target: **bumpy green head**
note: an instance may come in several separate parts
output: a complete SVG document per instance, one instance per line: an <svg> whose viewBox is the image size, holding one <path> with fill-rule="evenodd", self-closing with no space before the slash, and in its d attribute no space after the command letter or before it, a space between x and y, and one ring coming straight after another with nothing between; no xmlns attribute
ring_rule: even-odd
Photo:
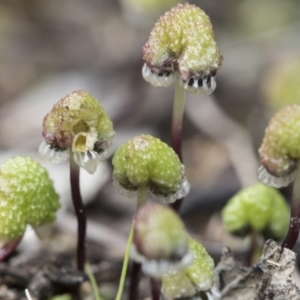
<svg viewBox="0 0 300 300"><path fill-rule="evenodd" d="M89 173L94 173L99 162L107 158L111 153L111 142L114 135L113 126L110 119L96 99L87 92L81 90L72 92L55 104L51 111L44 117L43 130L43 134L45 141L40 147L40 152L42 156L52 163L59 163L67 159L69 155L69 149L71 149L75 160L78 165L84 167Z"/></svg>
<svg viewBox="0 0 300 300"><path fill-rule="evenodd" d="M174 300L172 299L191 297L202 291L207 293L208 299L212 299L219 294L217 290L214 286L214 262L207 252L203 246L193 239L189 237L189 249L193 254L194 258L193 263L184 269L183 270L170 272L166 274L162 277L162 294L166 300Z"/></svg>
<svg viewBox="0 0 300 300"><path fill-rule="evenodd" d="M214 77L221 65L222 59L214 37L212 26L209 17L199 8L194 5L186 3L184 4L179 4L166 13L159 19L151 33L149 38L143 49L145 64L143 70L143 74L145 79L154 85L159 86L165 86L170 85L174 80L177 75L185 89L190 89L195 92L201 94L209 94L215 89L216 85Z"/></svg>
<svg viewBox="0 0 300 300"><path fill-rule="evenodd" d="M155 203L151 203L143 206L137 210L134 232L134 243L135 255L134 259L138 260L140 259L143 263L143 270L148 274L158 277L167 270L181 268L192 261L188 249L188 237L183 223L173 209L163 205Z"/></svg>
<svg viewBox="0 0 300 300"><path fill-rule="evenodd" d="M265 135L259 151L262 167L259 171L259 179L264 183L268 185L272 185L272 182L267 175L273 175L273 177L278 178L279 184L273 184L273 186L278 187L288 185L294 178L294 172L297 167L297 162L300 157L300 105L291 105L285 107L273 116L265 132ZM263 171L270 173L266 175Z"/></svg>
<svg viewBox="0 0 300 300"><path fill-rule="evenodd" d="M123 188L130 191L135 191L142 186L148 186L149 190L163 201L168 202L173 202L187 194L189 190L189 185L184 174L184 168L175 152L169 146L158 139L148 135L140 135L130 140L119 148L116 152L112 161L114 168L113 175L116 182Z"/></svg>
<svg viewBox="0 0 300 300"><path fill-rule="evenodd" d="M56 212L59 208L58 196L53 187L53 183L49 177L47 171L38 163L27 157L16 157L8 160L0 166L0 172L0 224L0 234L1 240L8 241L22 236L26 226L28 224L34 227L40 226L54 221Z"/></svg>
<svg viewBox="0 0 300 300"><path fill-rule="evenodd" d="M222 211L222 217L225 227L230 233L243 236L252 231L263 233L276 239L282 238L286 233L288 228L290 216L288 207L284 199L278 191L272 188L266 186L260 183L257 183L240 191L230 199Z"/></svg>

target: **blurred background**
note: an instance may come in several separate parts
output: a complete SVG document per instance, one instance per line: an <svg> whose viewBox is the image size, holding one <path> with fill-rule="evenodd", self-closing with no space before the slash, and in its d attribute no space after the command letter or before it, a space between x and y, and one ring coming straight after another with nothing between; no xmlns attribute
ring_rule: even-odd
<svg viewBox="0 0 300 300"><path fill-rule="evenodd" d="M129 139L141 133L149 133L169 143L173 93L174 88L155 88L144 81L141 75L142 59L142 49L157 18L167 10L179 2L174 0L88 0L83 1L65 0L1 0L0 5L0 161L14 155L28 155L40 161L37 150L42 138L42 122L45 115L57 101L73 90L84 89L96 97L114 121L116 134L115 143L116 148ZM217 89L211 96L199 97L188 94L183 128L183 156L186 167L187 176L193 187L182 208L182 215L191 233L204 243L210 253L218 257L224 244L240 252L246 242L232 238L225 233L220 220L219 212L229 198L241 188L256 182L256 173L258 165L257 151L270 117L285 104L300 102L300 2L291 0L199 0L190 2L200 7L210 16L219 47L224 58L223 65L217 76ZM82 171L82 187L89 217L88 234L89 242L110 251L109 255L121 258L136 202L119 195L112 188L111 163L102 164L93 177ZM59 231L70 236L60 247L68 243L75 245L76 222L71 210L68 165L50 166L42 162L49 170L61 197L63 207L57 221L57 227Z"/></svg>

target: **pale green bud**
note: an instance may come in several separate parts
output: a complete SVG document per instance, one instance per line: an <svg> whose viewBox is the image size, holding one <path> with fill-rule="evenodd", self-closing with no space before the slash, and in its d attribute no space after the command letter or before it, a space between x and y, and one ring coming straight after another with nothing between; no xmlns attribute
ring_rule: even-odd
<svg viewBox="0 0 300 300"><path fill-rule="evenodd" d="M271 67L267 72L261 82L263 84L262 88L266 99L269 105L276 111L283 108L284 106L293 104L297 103L298 105L300 102L300 91L299 87L300 77L300 56L299 55L295 56L289 56L277 62L274 62Z"/></svg>
<svg viewBox="0 0 300 300"><path fill-rule="evenodd" d="M40 147L39 151L44 158L52 163L59 163L69 159L69 150L71 149L76 163L80 166L86 169L92 175L95 171L99 162L105 160L112 152L111 142L114 135L113 126L110 119L96 99L87 92L81 90L72 92L55 104L51 111L45 116L43 124L43 134L45 141Z"/></svg>
<svg viewBox="0 0 300 300"><path fill-rule="evenodd" d="M142 186L148 186L149 190L163 202L170 203L187 195L189 191L189 184L186 179L185 175L184 168L175 152L166 144L160 140L149 135L140 135L130 140L119 148L116 152L112 161L114 168L113 175L114 179L124 190L135 191Z"/></svg>
<svg viewBox="0 0 300 300"><path fill-rule="evenodd" d="M300 105L291 105L285 107L273 116L265 132L265 135L261 146L259 150L259 153L261 161L261 166L258 172L258 177L264 184L280 188L278 187L286 186L293 181L295 177L298 159L300 158Z"/></svg>
<svg viewBox="0 0 300 300"><path fill-rule="evenodd" d="M36 162L30 158L26 157L15 157L8 160L0 166L0 236L3 241L8 241L22 236L25 230L27 224L36 227L53 222L55 219L55 212L59 209L60 205L58 201L58 196L53 187L53 183L49 177L47 171Z"/></svg>
<svg viewBox="0 0 300 300"><path fill-rule="evenodd" d="M205 292L207 298L213 300L220 299L220 294L215 286L214 261L209 255L204 247L194 239L190 238L189 241L189 249L193 254L194 260L189 266L182 270L170 272L166 274L162 277L162 292L164 299L169 300L180 298L184 298L196 296L200 292Z"/></svg>
<svg viewBox="0 0 300 300"><path fill-rule="evenodd" d="M288 207L282 195L275 189L266 186L260 183L257 183L240 191L230 199L222 211L222 217L225 227L230 233L240 235L245 235L249 232L258 232L269 235L276 239L280 239L286 234L289 224L290 216Z"/></svg>
<svg viewBox="0 0 300 300"><path fill-rule="evenodd" d="M182 268L188 265L192 260L192 256L188 249L188 237L183 223L179 217L172 208L156 203L151 203L143 206L137 210L134 232L134 243L132 249L132 255L133 259L143 264L142 267L144 272L148 275L155 277L161 277L161 275L168 271Z"/></svg>
<svg viewBox="0 0 300 300"><path fill-rule="evenodd" d="M184 4L179 4L166 13L158 20L153 29L148 40L143 49L145 64L143 68L143 75L146 80L156 86L168 86L178 77L182 86L186 89L199 94L209 94L216 88L215 76L221 65L222 59L214 37L212 26L209 17L199 8L194 5L186 3Z"/></svg>

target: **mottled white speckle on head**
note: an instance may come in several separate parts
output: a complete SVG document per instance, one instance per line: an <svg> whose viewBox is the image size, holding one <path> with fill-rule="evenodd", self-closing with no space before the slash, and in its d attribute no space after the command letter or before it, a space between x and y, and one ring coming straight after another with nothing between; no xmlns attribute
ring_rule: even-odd
<svg viewBox="0 0 300 300"><path fill-rule="evenodd" d="M145 150L147 149L149 145L149 141L146 139L142 137L137 137L133 139L133 144L134 150L139 151Z"/></svg>

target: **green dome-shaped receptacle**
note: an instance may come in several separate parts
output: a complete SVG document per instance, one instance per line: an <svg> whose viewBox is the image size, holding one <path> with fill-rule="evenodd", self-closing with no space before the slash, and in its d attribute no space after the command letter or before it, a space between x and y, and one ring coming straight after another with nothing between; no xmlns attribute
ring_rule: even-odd
<svg viewBox="0 0 300 300"><path fill-rule="evenodd" d="M282 238L286 234L289 223L289 209L282 195L276 190L259 183L257 183L240 191L230 199L222 211L222 217L225 227L231 234L244 235L252 231L263 233L267 231L271 234L273 238L278 239Z"/></svg>
<svg viewBox="0 0 300 300"><path fill-rule="evenodd" d="M188 237L184 225L181 220L172 208L158 203L150 203L139 208L136 214L133 243L131 254L133 259L138 262L142 263L142 270L149 276L160 278L165 273L169 271L181 269L190 264L192 260L192 256L188 248Z"/></svg>
<svg viewBox="0 0 300 300"><path fill-rule="evenodd" d="M300 105L288 105L282 109L273 116L265 132L265 135L261 146L259 149L259 153L261 164L258 171L258 177L260 181L269 186L278 188L286 186L294 181L299 158L300 158L300 133L299 129L300 123Z"/></svg>
<svg viewBox="0 0 300 300"><path fill-rule="evenodd" d="M166 202L173 202L187 194L189 190L189 186L184 173L184 168L175 152L169 146L158 139L148 135L140 135L130 140L119 148L114 155L112 163L114 167L113 176L115 181L123 188L130 191L135 191L142 186L147 186L151 192L159 197Z"/></svg>
<svg viewBox="0 0 300 300"><path fill-rule="evenodd" d="M148 40L143 49L143 57L145 61L145 65L143 69L143 75L145 79L154 85L159 86L166 86L172 83L175 78L174 73L179 77L180 81L185 89L189 89L197 93L204 94L212 93L216 86L214 77L221 65L222 57L216 43L211 23L209 18L204 11L194 5L186 3L177 5L160 17L150 35Z"/></svg>
<svg viewBox="0 0 300 300"><path fill-rule="evenodd" d="M79 90L72 92L55 104L51 111L45 116L43 124L43 134L45 141L40 145L39 152L44 158L51 163L60 163L68 159L70 150L71 150L75 162L93 175L100 161L105 160L112 152L112 140L114 136L113 126L111 120L96 99L87 92Z"/></svg>
<svg viewBox="0 0 300 300"><path fill-rule="evenodd" d="M55 219L55 212L59 209L60 205L58 201L58 196L53 187L53 183L49 177L47 172L41 165L30 158L26 157L15 157L8 160L0 166L0 236L2 241L8 241L22 236L27 224L36 227L53 222Z"/></svg>
<svg viewBox="0 0 300 300"><path fill-rule="evenodd" d="M146 257L147 259L162 260L174 260L179 259L188 251L188 239L185 228L183 223L176 213L170 208L160 204L152 203L143 206L137 210L134 233L134 243L139 253Z"/></svg>
<svg viewBox="0 0 300 300"><path fill-rule="evenodd" d="M94 141L103 141L110 140L114 134L112 122L97 100L87 92L79 90L69 94L56 103L50 112L45 116L43 124L43 135L47 143L54 147L57 147L63 149L68 149L72 146L74 137L79 133L94 133L97 139ZM80 142L86 138L78 136L77 144L73 145L80 151L82 147L86 147Z"/></svg>
<svg viewBox="0 0 300 300"><path fill-rule="evenodd" d="M193 255L194 259L192 263L188 266L182 270L170 272L166 274L162 277L162 293L166 300L171 300L179 298L192 297L196 295L199 291L206 292L212 295L207 299L216 299L211 296L219 294L214 285L214 262L207 252L203 246L193 239L189 237L189 248Z"/></svg>

